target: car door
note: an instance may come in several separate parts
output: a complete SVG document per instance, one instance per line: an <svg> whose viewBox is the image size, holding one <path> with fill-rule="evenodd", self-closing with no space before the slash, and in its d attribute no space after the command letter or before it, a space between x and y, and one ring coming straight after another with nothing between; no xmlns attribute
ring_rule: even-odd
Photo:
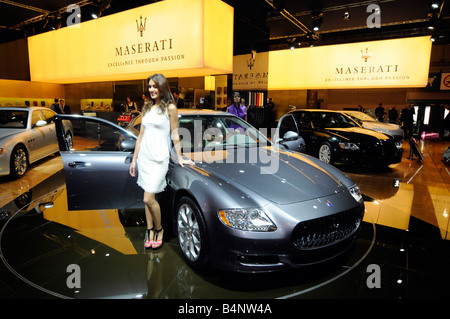
<svg viewBox="0 0 450 319"><path fill-rule="evenodd" d="M45 144L44 149L45 147L45 154L47 155L55 153L59 151L56 134L54 119L54 117L56 113L51 110L44 110L46 109L40 111L42 112L44 118L47 123L47 126L45 126L49 135L46 137Z"/></svg>
<svg viewBox="0 0 450 319"><path fill-rule="evenodd" d="M306 147L306 152L309 154L315 154L317 146L319 139L320 132L315 131L312 126L311 119L309 112L299 111L297 112L293 112L293 115L298 127L299 133L305 141Z"/></svg>
<svg viewBox="0 0 450 319"><path fill-rule="evenodd" d="M31 112L31 127L29 133L28 143L29 153L29 159L31 163L45 156L49 155L49 144L51 143L56 144L56 134L53 126L48 124L43 126L36 126L36 123L40 120L47 121L41 111L37 109Z"/></svg>
<svg viewBox="0 0 450 319"><path fill-rule="evenodd" d="M73 115L55 115L55 121L60 152L63 163L66 182L68 205L69 210L113 209L142 208L143 190L136 184L137 178L130 176L129 170L136 140L135 136L115 124L99 118ZM73 135L72 146L69 150L63 127L62 120L70 120L73 127Z"/></svg>
<svg viewBox="0 0 450 319"><path fill-rule="evenodd" d="M302 138L300 138L298 128L293 116L290 112L279 119L277 130L278 128L278 133L279 143L289 149L295 151L300 152L304 151L304 142Z"/></svg>

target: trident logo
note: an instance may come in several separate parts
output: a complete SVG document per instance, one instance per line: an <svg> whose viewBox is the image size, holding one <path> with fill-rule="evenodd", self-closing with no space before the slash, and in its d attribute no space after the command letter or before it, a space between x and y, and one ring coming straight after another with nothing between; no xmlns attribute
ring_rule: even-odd
<svg viewBox="0 0 450 319"><path fill-rule="evenodd" d="M140 32L140 35L142 38L143 34L143 33L146 29L146 19L147 19L146 17L144 21L142 21L142 16L140 16L140 21L139 23L137 19L136 21L137 27L137 31Z"/></svg>
<svg viewBox="0 0 450 319"><path fill-rule="evenodd" d="M368 52L368 48L366 48L365 52L362 50L361 49L362 57L365 61L366 63L368 59L369 58L371 57L371 52Z"/></svg>

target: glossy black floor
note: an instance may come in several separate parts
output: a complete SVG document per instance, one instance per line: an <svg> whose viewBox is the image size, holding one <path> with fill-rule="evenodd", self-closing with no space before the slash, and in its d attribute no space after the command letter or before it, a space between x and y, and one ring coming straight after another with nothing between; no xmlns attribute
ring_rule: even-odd
<svg viewBox="0 0 450 319"><path fill-rule="evenodd" d="M151 299L291 299L305 298L350 299L356 298L377 299L450 299L450 245L448 231L450 207L449 184L450 176L449 169L440 159L442 152L450 143L445 141L424 141L421 148L425 158L423 162L406 159L407 151L401 163L385 169L373 170L356 170L352 168L341 168L357 181L365 195L367 209L359 238L352 250L340 258L318 266L267 274L235 274L212 270L200 273L189 268L181 257L176 238L166 231L166 245L156 251L145 251L143 247L144 227L143 211L124 212L115 210L79 211L67 211L64 171L59 170L6 204L0 211L1 220L0 245L0 299L116 298ZM45 202L53 202L53 207L45 207ZM7 185L10 181L2 178L2 184ZM399 185L393 185L393 180L399 180Z"/></svg>

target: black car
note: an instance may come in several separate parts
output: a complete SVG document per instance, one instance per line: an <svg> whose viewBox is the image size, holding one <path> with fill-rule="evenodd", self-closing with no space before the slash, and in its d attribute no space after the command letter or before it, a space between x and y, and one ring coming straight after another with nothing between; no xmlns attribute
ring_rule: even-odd
<svg viewBox="0 0 450 319"><path fill-rule="evenodd" d="M334 164L379 165L388 165L400 162L402 157L403 149L396 144L393 136L372 130L366 129L361 126L349 116L337 111L314 109L305 109L303 110L294 110L284 115L278 122L278 136L283 136L290 131L296 133L303 138L306 145L306 153L314 156L327 163Z"/></svg>

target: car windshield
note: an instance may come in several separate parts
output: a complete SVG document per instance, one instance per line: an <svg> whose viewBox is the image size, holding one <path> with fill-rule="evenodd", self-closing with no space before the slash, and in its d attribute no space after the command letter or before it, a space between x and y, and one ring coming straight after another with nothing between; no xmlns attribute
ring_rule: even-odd
<svg viewBox="0 0 450 319"><path fill-rule="evenodd" d="M357 119L361 121L368 122L376 122L378 121L369 115L365 113L359 112L348 112L350 113L346 113L353 118Z"/></svg>
<svg viewBox="0 0 450 319"><path fill-rule="evenodd" d="M179 120L179 126L180 144L184 152L201 151L214 149L237 148L257 147L262 144L266 146L270 145L270 141L260 132L246 122L237 117L218 115L204 115L200 116L182 116Z"/></svg>
<svg viewBox="0 0 450 319"><path fill-rule="evenodd" d="M328 112L313 112L313 123L315 127L322 128L341 128L358 127L358 124L353 120L351 118L340 113Z"/></svg>
<svg viewBox="0 0 450 319"><path fill-rule="evenodd" d="M26 128L27 124L28 115L28 111L16 110L0 110L0 128Z"/></svg>

